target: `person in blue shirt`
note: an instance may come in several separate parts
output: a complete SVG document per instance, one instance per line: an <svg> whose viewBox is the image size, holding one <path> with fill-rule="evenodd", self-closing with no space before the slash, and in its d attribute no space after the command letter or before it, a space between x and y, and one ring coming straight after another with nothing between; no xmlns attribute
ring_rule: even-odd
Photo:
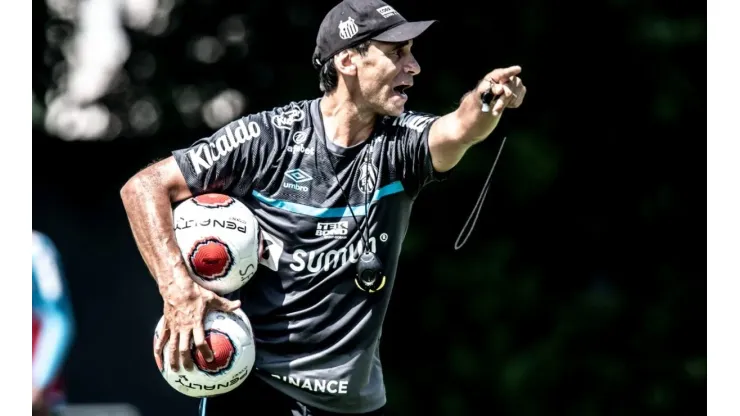
<svg viewBox="0 0 740 416"><path fill-rule="evenodd" d="M65 397L61 382L60 371L68 356L74 335L74 320L69 296L60 262L60 256L55 246L48 236L34 230L32 234L32 283L33 345L32 377L33 391L33 414L50 414L65 402Z"/></svg>

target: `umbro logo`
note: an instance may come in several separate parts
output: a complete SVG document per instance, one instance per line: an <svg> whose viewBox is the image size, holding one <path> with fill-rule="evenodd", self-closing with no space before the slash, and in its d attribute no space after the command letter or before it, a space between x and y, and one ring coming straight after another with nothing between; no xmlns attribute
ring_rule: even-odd
<svg viewBox="0 0 740 416"><path fill-rule="evenodd" d="M296 183L300 183L312 180L313 178L305 172L300 169L294 169L286 172L284 175Z"/></svg>

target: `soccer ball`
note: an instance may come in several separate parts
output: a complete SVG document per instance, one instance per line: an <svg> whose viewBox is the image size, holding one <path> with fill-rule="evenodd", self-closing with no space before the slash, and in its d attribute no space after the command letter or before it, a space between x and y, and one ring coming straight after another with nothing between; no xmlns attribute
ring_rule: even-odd
<svg viewBox="0 0 740 416"><path fill-rule="evenodd" d="M255 351L254 338L251 325L245 313L239 309L232 312L209 311L204 320L205 340L213 352L214 359L209 364L191 342L191 354L193 365L190 370L185 369L180 360L178 371L171 370L168 350L171 337L165 344L162 355L155 359L159 371L170 386L185 395L198 398L215 396L227 393L242 384L251 372L255 361ZM154 342L162 335L164 316L159 321L155 330Z"/></svg>
<svg viewBox="0 0 740 416"><path fill-rule="evenodd" d="M176 239L187 268L194 281L203 287L220 295L224 295L236 291L249 281L257 270L260 250L259 225L251 210L238 200L227 195L210 193L189 198L173 208L173 220Z"/></svg>

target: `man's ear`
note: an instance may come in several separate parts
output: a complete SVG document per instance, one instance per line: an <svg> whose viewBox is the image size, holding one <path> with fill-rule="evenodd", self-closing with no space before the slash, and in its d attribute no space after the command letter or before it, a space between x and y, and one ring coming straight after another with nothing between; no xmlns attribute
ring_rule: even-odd
<svg viewBox="0 0 740 416"><path fill-rule="evenodd" d="M335 66L338 72L343 74L352 76L356 75L357 71L357 67L352 60L352 55L349 51L345 50L340 52L334 56L334 60Z"/></svg>

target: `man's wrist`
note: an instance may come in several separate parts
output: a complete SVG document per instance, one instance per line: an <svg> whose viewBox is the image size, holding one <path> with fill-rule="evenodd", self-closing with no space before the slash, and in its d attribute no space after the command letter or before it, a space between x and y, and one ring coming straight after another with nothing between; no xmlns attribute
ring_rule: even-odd
<svg viewBox="0 0 740 416"><path fill-rule="evenodd" d="M464 132L463 137L466 142L471 145L480 142L489 136L498 123L498 117L494 117L491 112L483 112L481 109L483 102L481 98L483 86L480 82L474 90L470 91L464 96L460 105L456 112L461 131ZM489 104L492 108L493 101Z"/></svg>
<svg viewBox="0 0 740 416"><path fill-rule="evenodd" d="M168 276L163 276L157 280L159 291L162 296L166 296L174 291L180 291L182 288L187 287L194 282L193 281L187 270L181 270L177 267Z"/></svg>

